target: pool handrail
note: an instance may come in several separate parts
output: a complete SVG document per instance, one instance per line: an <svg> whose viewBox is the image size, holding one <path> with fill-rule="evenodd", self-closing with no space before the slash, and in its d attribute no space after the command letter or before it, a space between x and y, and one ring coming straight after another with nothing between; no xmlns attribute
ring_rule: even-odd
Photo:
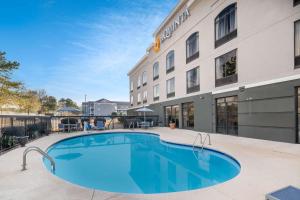
<svg viewBox="0 0 300 200"><path fill-rule="evenodd" d="M197 158L197 157L195 153L195 149L194 151L197 141L198 143L200 137L201 151L202 152L203 152L204 146L207 139L207 138L209 139L208 143L209 141L208 145L211 145L211 138L209 133L204 133L202 134L206 134L203 141L203 137L201 132L198 132L196 136L192 146L193 148L193 152L196 158Z"/></svg>
<svg viewBox="0 0 300 200"><path fill-rule="evenodd" d="M24 151L23 154L23 158L22 171L26 170L26 159L27 153L29 153L31 151L35 151L39 153L45 157L50 161L52 167L52 171L55 172L55 163L52 157L51 158L48 154L38 147L34 146L29 146L31 147L27 147Z"/></svg>

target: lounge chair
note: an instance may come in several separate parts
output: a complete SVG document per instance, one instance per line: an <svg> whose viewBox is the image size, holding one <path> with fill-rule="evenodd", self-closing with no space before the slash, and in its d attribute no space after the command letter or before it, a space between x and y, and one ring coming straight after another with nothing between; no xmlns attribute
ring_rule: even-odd
<svg viewBox="0 0 300 200"><path fill-rule="evenodd" d="M102 121L97 121L96 125L97 126L93 128L96 130L104 130L105 128L104 122Z"/></svg>
<svg viewBox="0 0 300 200"><path fill-rule="evenodd" d="M65 127L64 124L61 123L59 124L58 125L59 132L64 132L65 131Z"/></svg>
<svg viewBox="0 0 300 200"><path fill-rule="evenodd" d="M300 198L300 189L292 186L288 186L286 187L273 192L266 195L266 200L299 200Z"/></svg>

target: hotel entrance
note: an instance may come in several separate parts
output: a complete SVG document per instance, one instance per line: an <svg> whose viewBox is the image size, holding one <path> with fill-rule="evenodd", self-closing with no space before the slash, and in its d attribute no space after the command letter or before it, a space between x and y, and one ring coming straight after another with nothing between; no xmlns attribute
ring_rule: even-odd
<svg viewBox="0 0 300 200"><path fill-rule="evenodd" d="M175 123L177 128L179 127L179 105L174 105L172 106L166 106L165 109L165 126L169 126L170 121L171 122Z"/></svg>
<svg viewBox="0 0 300 200"><path fill-rule="evenodd" d="M238 114L237 116L238 110L238 97L236 96L230 96L232 97L228 97L220 98L216 99L216 132L219 133L227 134L232 135L238 135Z"/></svg>

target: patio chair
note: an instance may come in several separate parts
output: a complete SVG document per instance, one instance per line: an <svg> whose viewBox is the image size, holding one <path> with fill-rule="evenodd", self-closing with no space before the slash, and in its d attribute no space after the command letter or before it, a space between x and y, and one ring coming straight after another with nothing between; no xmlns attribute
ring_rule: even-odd
<svg viewBox="0 0 300 200"><path fill-rule="evenodd" d="M59 132L64 132L65 131L65 127L64 124L61 123L59 124L58 125Z"/></svg>
<svg viewBox="0 0 300 200"><path fill-rule="evenodd" d="M105 126L103 121L97 121L96 126L93 128L96 130L105 130Z"/></svg>
<svg viewBox="0 0 300 200"><path fill-rule="evenodd" d="M300 189L293 186L287 186L287 187L280 189L266 195L266 200L299 200L300 198Z"/></svg>

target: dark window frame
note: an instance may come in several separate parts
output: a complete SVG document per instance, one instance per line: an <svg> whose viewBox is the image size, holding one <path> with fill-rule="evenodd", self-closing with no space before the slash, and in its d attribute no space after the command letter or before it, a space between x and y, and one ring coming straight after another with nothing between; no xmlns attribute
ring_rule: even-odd
<svg viewBox="0 0 300 200"><path fill-rule="evenodd" d="M195 32L189 36L186 41L186 64L187 64L198 58L199 58L200 53L199 52L199 32ZM193 41L195 36L197 38L196 40L198 43L198 51L196 52L192 55L188 55L188 44L192 39Z"/></svg>
<svg viewBox="0 0 300 200"><path fill-rule="evenodd" d="M185 102L181 104L182 116L182 128L189 130L193 130L195 127L195 105L194 101L189 101L191 102ZM186 113L187 111L187 116L189 116L188 107L190 105L192 105L194 108L193 117L193 121L192 126L185 126L184 121L185 123L184 118L184 114L185 108L187 108ZM191 121L189 120L188 120L189 122Z"/></svg>
<svg viewBox="0 0 300 200"><path fill-rule="evenodd" d="M158 101L159 100L159 96L157 97L153 97L153 101Z"/></svg>
<svg viewBox="0 0 300 200"><path fill-rule="evenodd" d="M133 91L134 85L132 80L130 80L130 93L134 92ZM132 89L131 86L131 82L132 84Z"/></svg>
<svg viewBox="0 0 300 200"><path fill-rule="evenodd" d="M175 77L173 77L167 80L166 81L166 88L167 98L175 97ZM169 92L168 94L168 81L171 81L173 78L174 82L174 92Z"/></svg>
<svg viewBox="0 0 300 200"><path fill-rule="evenodd" d="M300 18L298 21L297 19L294 23L294 69L296 69L300 68L300 55L298 56L296 56L296 24L299 23L300 25Z"/></svg>
<svg viewBox="0 0 300 200"><path fill-rule="evenodd" d="M238 82L237 64L237 49L233 49L235 50L232 50L226 53L215 58L215 87L218 87L226 85L231 84ZM235 73L236 74L231 75L221 78L217 78L217 59L228 54L232 52L233 52L235 51L236 60Z"/></svg>
<svg viewBox="0 0 300 200"><path fill-rule="evenodd" d="M152 76L153 74L152 78L153 76L153 80L157 80L159 77L159 62L158 61L154 63L152 67L153 72ZM158 73L155 77L154 74L154 69L156 66L157 64L158 68Z"/></svg>
<svg viewBox="0 0 300 200"><path fill-rule="evenodd" d="M167 94L167 98L175 97L175 92L172 92Z"/></svg>
<svg viewBox="0 0 300 200"><path fill-rule="evenodd" d="M231 95L229 96L222 96L215 98L214 103L215 101L215 132L218 133L228 135L232 135L239 136L239 132L238 117L238 95ZM229 113L227 107L228 109L228 103L236 103L237 107L237 113L236 111L237 118L236 131L234 134L230 134L228 130L229 125L228 123L229 119L228 117L233 115L228 115ZM220 126L217 125L219 125L218 122L219 120L217 119L221 116L217 115L219 114L218 105L222 103L225 104L225 110L223 111L225 115L225 124L224 129L225 133L218 131ZM234 98L234 100L232 101L228 101L229 98ZM218 102L218 100L222 100L220 99L224 100L222 102ZM232 127L234 127L233 125Z"/></svg>
<svg viewBox="0 0 300 200"><path fill-rule="evenodd" d="M167 74L175 70L175 51L174 50L170 50L166 56L166 72ZM171 55L173 55L173 66L168 66L168 60Z"/></svg>
<svg viewBox="0 0 300 200"><path fill-rule="evenodd" d="M142 78L139 74L137 84L137 90L141 88L142 82ZM139 80L140 80L140 81L139 82ZM140 84L140 85L139 86L139 84Z"/></svg>
<svg viewBox="0 0 300 200"><path fill-rule="evenodd" d="M235 7L235 20L237 21L237 2L233 3L224 8L215 18L214 23L214 28L215 48L217 48L222 45L228 42L237 37L237 27L232 31L228 33L221 38L217 39L216 35L217 31L217 27L216 29L217 24L217 20L222 17L222 15L226 14L232 7ZM237 22L235 23L237 24Z"/></svg>
<svg viewBox="0 0 300 200"><path fill-rule="evenodd" d="M188 72L189 72L198 68L199 70L199 79L200 79L200 68L199 66L196 67L187 71L186 74L186 93L189 94L191 93L200 91L200 80L199 81L199 84L192 87L188 87L188 74L187 76Z"/></svg>
<svg viewBox="0 0 300 200"><path fill-rule="evenodd" d="M143 103L147 103L148 95L148 91L146 89L143 93L142 101ZM145 91L147 93L146 98L145 100L144 96L145 98Z"/></svg>
<svg viewBox="0 0 300 200"><path fill-rule="evenodd" d="M154 89L156 87L160 88L159 87L159 84L157 84L153 86L153 101L155 101L159 100L159 98L160 94L158 92L158 96L155 96Z"/></svg>
<svg viewBox="0 0 300 200"><path fill-rule="evenodd" d="M147 84L148 79L147 74L147 73L145 70L142 74L142 86L146 86ZM144 79L146 76L146 82ZM144 83L144 81L145 81L145 82Z"/></svg>
<svg viewBox="0 0 300 200"><path fill-rule="evenodd" d="M300 4L300 0L293 0L293 5L294 7Z"/></svg>
<svg viewBox="0 0 300 200"><path fill-rule="evenodd" d="M142 100L141 93L138 93L137 96L137 105L141 104ZM140 96L140 101L138 101L138 97Z"/></svg>

